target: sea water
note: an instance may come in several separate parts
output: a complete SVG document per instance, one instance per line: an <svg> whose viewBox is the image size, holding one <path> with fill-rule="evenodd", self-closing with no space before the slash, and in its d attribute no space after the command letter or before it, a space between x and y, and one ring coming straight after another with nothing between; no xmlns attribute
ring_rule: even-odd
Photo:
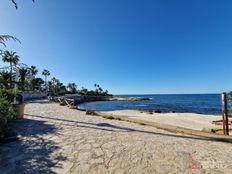
<svg viewBox="0 0 232 174"><path fill-rule="evenodd" d="M93 102L85 103L78 105L78 108L83 109L89 109L99 111L103 111L124 110L132 109L145 110L158 110L165 113L166 112L179 112L183 113L185 112L189 113L212 114L220 114L221 112L221 106L220 95L218 94L176 94L174 95L122 95L120 96L127 97L143 97L150 98L150 100L148 101L105 101Z"/></svg>

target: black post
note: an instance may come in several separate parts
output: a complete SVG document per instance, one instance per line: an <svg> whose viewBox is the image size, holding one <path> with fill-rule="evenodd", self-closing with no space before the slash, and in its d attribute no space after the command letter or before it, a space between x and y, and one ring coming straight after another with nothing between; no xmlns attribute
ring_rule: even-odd
<svg viewBox="0 0 232 174"><path fill-rule="evenodd" d="M223 131L224 135L229 135L229 131L228 118L228 110L227 99L227 95L226 93L222 93L221 95L222 101L222 108L223 124Z"/></svg>

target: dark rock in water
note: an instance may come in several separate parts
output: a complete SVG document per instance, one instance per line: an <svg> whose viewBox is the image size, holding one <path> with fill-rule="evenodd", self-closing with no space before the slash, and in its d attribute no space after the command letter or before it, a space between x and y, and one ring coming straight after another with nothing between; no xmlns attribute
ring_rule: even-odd
<svg viewBox="0 0 232 174"><path fill-rule="evenodd" d="M147 101L152 99L149 98L135 97L111 97L113 98L109 98L109 100L114 101Z"/></svg>
<svg viewBox="0 0 232 174"><path fill-rule="evenodd" d="M145 113L150 114L157 113L161 113L161 111L159 110L140 110L140 113Z"/></svg>
<svg viewBox="0 0 232 174"><path fill-rule="evenodd" d="M170 111L170 113L177 113L174 111Z"/></svg>
<svg viewBox="0 0 232 174"><path fill-rule="evenodd" d="M155 110L154 113L161 113L161 111L159 110Z"/></svg>
<svg viewBox="0 0 232 174"><path fill-rule="evenodd" d="M129 101L143 101L150 100L150 98L128 98Z"/></svg>

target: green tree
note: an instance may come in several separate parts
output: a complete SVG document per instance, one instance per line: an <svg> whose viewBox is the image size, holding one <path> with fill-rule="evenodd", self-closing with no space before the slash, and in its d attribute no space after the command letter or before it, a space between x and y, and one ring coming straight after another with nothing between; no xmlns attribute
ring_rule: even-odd
<svg viewBox="0 0 232 174"><path fill-rule="evenodd" d="M83 95L87 95L88 93L88 89L84 87L83 86L79 93Z"/></svg>
<svg viewBox="0 0 232 174"><path fill-rule="evenodd" d="M32 78L30 82L31 88L32 91L37 90L41 90L42 88L43 83L44 85L44 80L41 78L33 78L33 80Z"/></svg>
<svg viewBox="0 0 232 174"><path fill-rule="evenodd" d="M64 84L63 86L63 83L59 82L61 81L59 80L54 77L51 79L51 86L52 88L50 92L52 92L56 95L60 94L64 94L66 92L66 88Z"/></svg>
<svg viewBox="0 0 232 174"><path fill-rule="evenodd" d="M20 84L21 90L24 91L25 90L25 86L26 76L27 76L29 72L28 68L20 68L19 70Z"/></svg>
<svg viewBox="0 0 232 174"><path fill-rule="evenodd" d="M31 75L35 76L36 74L37 76L38 70L36 67L37 66L31 66L30 69Z"/></svg>
<svg viewBox="0 0 232 174"><path fill-rule="evenodd" d="M67 87L72 93L76 93L77 89L77 85L74 83L68 83Z"/></svg>
<svg viewBox="0 0 232 174"><path fill-rule="evenodd" d="M0 88L0 140L5 137L5 135L8 130L8 125L9 121L13 119L16 115L15 111L12 104L14 100L15 96L15 92L12 90L8 90L5 88Z"/></svg>
<svg viewBox="0 0 232 174"><path fill-rule="evenodd" d="M47 90L47 77L51 75L50 74L49 70L45 69L42 71L42 74L45 78L45 82L46 92Z"/></svg>
<svg viewBox="0 0 232 174"><path fill-rule="evenodd" d="M51 92L53 91L53 86L52 81L48 81L47 83L48 91Z"/></svg>
<svg viewBox="0 0 232 174"><path fill-rule="evenodd" d="M13 70L13 66L16 66L17 65L19 61L19 56L15 53L17 52L9 51L4 51L2 55L2 61L5 62L6 62L10 64L10 73L11 75L10 82L12 88L12 84Z"/></svg>

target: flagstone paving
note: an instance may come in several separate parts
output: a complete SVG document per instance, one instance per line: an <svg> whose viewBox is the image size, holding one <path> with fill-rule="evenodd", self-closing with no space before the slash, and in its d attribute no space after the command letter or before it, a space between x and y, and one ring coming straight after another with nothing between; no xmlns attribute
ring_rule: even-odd
<svg viewBox="0 0 232 174"><path fill-rule="evenodd" d="M219 142L212 140L180 134L176 134L150 127L132 123L115 120L111 120L93 116L88 116L83 112L76 110L72 110L54 103L49 103L45 101L41 101L27 104L25 109L26 119L17 121L13 125L15 130L21 135L20 140L0 146L0 174L33 173L78 173L121 174L127 173L136 174L150 173L159 174L223 174L232 174L232 143Z"/></svg>

